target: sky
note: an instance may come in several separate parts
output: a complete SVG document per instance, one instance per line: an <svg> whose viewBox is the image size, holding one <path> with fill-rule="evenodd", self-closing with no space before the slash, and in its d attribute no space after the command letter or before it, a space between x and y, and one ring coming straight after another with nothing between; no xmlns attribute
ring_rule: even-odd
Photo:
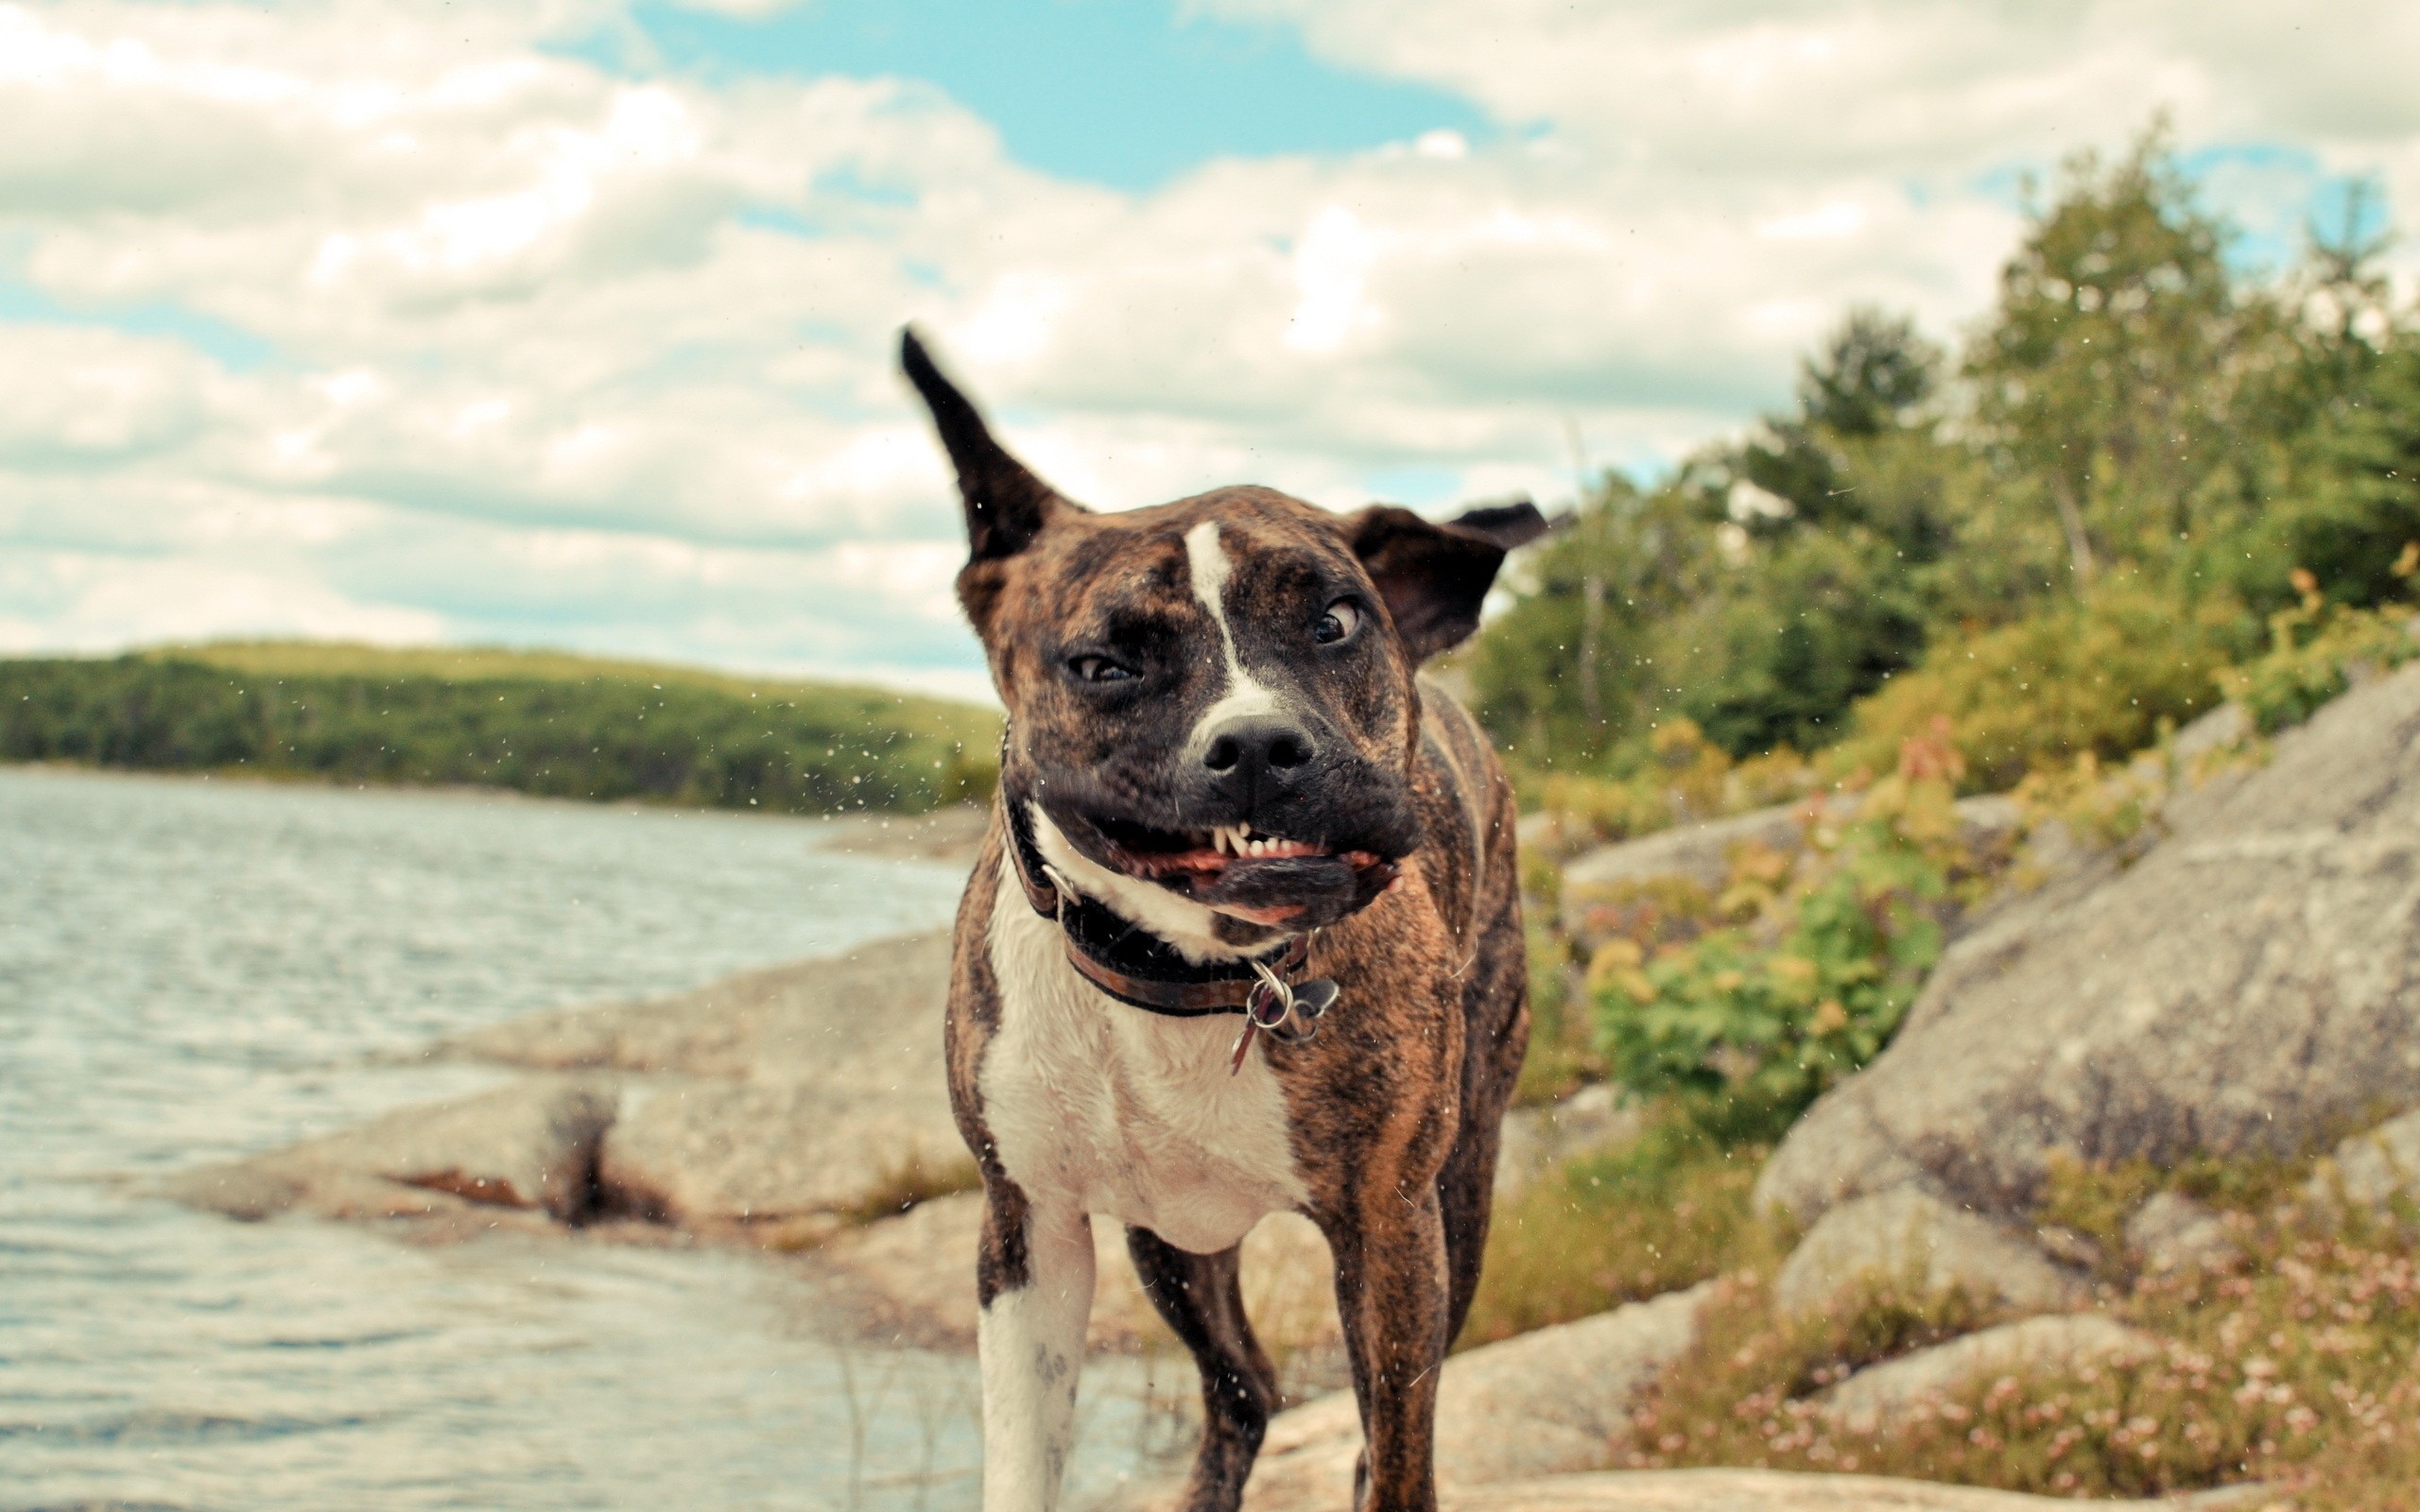
<svg viewBox="0 0 2420 1512"><path fill-rule="evenodd" d="M2406 289L2420 280L2419 3L2206 0L525 0L0 4L0 655L259 635L550 646L984 696L980 657L949 594L963 551L955 491L892 365L897 329L919 322L1016 451L1072 498L1115 509L1257 481L1341 510L1382 499L1434 512L1512 492L1568 498L1579 465L1651 475L1788 400L1798 357L1856 301L1906 311L1944 341L1972 326L2023 226L2024 192L2075 150L2120 151L2161 112L2207 204L2236 219L2245 266L2280 266L2358 181L2372 185Z"/></svg>

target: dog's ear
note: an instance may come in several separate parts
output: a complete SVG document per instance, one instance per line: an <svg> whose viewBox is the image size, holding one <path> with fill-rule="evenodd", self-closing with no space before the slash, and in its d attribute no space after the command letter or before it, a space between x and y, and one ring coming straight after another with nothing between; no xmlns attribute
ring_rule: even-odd
<svg viewBox="0 0 2420 1512"><path fill-rule="evenodd" d="M1480 607L1508 551L1544 535L1549 525L1532 504L1526 501L1472 509L1450 523L1434 524L1401 507L1373 506L1349 518L1346 528L1349 542L1376 587L1409 655L1416 664L1461 643L1477 629Z"/></svg>
<svg viewBox="0 0 2420 1512"><path fill-rule="evenodd" d="M1010 557L1025 549L1055 512L1081 510L1032 473L995 441L972 402L942 372L911 326L901 331L900 365L926 405L939 437L953 462L963 504L972 563Z"/></svg>

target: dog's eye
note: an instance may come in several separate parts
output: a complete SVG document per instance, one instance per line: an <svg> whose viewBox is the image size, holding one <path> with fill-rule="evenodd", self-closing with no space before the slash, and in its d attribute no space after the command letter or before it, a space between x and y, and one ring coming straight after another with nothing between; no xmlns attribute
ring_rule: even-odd
<svg viewBox="0 0 2420 1512"><path fill-rule="evenodd" d="M1351 637L1359 627L1363 615L1357 606L1349 600L1339 600L1327 608L1314 628L1315 640L1322 644L1338 644Z"/></svg>
<svg viewBox="0 0 2420 1512"><path fill-rule="evenodd" d="M1086 655L1072 659L1068 664L1070 671L1080 680L1092 683L1109 683L1132 679L1138 675L1133 671L1099 655Z"/></svg>

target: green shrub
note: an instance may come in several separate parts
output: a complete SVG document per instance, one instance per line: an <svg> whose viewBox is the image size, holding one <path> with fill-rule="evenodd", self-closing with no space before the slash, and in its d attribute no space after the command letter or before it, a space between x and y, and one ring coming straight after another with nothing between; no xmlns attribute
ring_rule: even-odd
<svg viewBox="0 0 2420 1512"><path fill-rule="evenodd" d="M1922 608L1891 544L1868 532L1845 529L1830 532L1796 531L1751 545L1744 560L1717 579L1717 591L1668 624L1660 639L1659 676L1672 686L1661 707L1689 716L1714 744L1737 758L1787 746L1810 751L1831 744L1847 730L1850 707L1920 657L1927 637Z"/></svg>
<svg viewBox="0 0 2420 1512"><path fill-rule="evenodd" d="M1748 922L1715 928L1647 958L1610 945L1595 970L1597 1022L1611 1078L1643 1096L1671 1096L1708 1130L1727 1139L1772 1138L1825 1088L1871 1060L1888 1041L1942 949L1941 911L1950 901L1952 878L1966 869L1947 770L1912 767L1873 785L1848 823L1815 820L1793 876L1777 888L1752 876L1737 877L1722 902L1729 911L1754 913Z"/></svg>
<svg viewBox="0 0 2420 1512"><path fill-rule="evenodd" d="M1825 767L1836 775L1886 768L1900 746L1944 718L1965 767L1967 791L1998 791L2012 787L2031 770L2066 766L2086 751L2105 761L2121 758L2151 744L2163 719L2181 723L2219 701L2214 674L2256 643L2249 619L2233 602L2216 596L2190 604L2130 578L2108 581L2090 596L2011 625L1938 641L1918 668L1899 675L1855 709L1856 733L1827 755Z"/></svg>
<svg viewBox="0 0 2420 1512"><path fill-rule="evenodd" d="M2353 669L2365 665L2376 671L2390 670L2420 655L2420 643L2411 633L2412 611L2407 605L2377 610L2346 609L2324 599L2311 574L2299 569L2293 574L2302 602L2270 617L2271 647L2267 653L2216 673L2216 680L2228 697L2244 705L2258 730L2269 732L2302 722L2347 688ZM2420 550L2407 549L2397 565L2407 579Z"/></svg>

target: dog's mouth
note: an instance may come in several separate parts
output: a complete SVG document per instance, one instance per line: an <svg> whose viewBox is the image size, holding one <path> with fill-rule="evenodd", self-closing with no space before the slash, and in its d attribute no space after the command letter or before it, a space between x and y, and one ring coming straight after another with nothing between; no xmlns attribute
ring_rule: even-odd
<svg viewBox="0 0 2420 1512"><path fill-rule="evenodd" d="M1215 880L1272 863L1314 858L1332 859L1357 870L1380 864L1381 857L1371 850L1332 848L1328 843L1255 833L1247 822L1206 829L1163 830L1122 819L1095 819L1094 824L1109 853L1103 858L1116 869L1143 880L1193 879Z"/></svg>
<svg viewBox="0 0 2420 1512"><path fill-rule="evenodd" d="M1270 928L1302 930L1334 923L1367 905L1397 880L1397 861L1364 844L1260 833L1245 823L1206 828L1162 829L1127 819L1094 817L1089 822L1098 849L1097 860L1127 875L1151 883L1232 918Z"/></svg>

